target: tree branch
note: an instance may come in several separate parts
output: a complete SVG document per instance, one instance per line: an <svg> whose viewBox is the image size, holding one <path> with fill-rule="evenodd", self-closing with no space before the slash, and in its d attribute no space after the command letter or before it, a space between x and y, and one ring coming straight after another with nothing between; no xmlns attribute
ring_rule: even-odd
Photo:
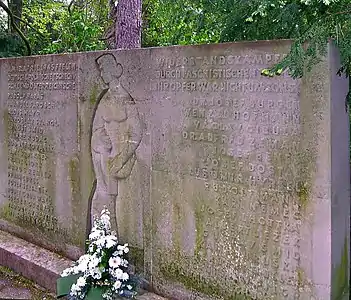
<svg viewBox="0 0 351 300"><path fill-rule="evenodd" d="M11 26L12 26L19 35L24 42L26 46L27 50L27 53L29 57L31 54L31 48L29 42L22 32L17 26L14 21L14 16L11 11L5 4L2 0L0 0L0 7L4 9L7 14L9 15L10 19Z"/></svg>
<svg viewBox="0 0 351 300"><path fill-rule="evenodd" d="M105 37L99 39L103 41L105 40L108 40L113 37L114 37L115 33L115 30L112 31L112 32Z"/></svg>
<svg viewBox="0 0 351 300"><path fill-rule="evenodd" d="M348 14L351 13L351 10L346 10L348 11L342 11L334 13L330 12L326 12L328 13L326 14L333 15Z"/></svg>
<svg viewBox="0 0 351 300"><path fill-rule="evenodd" d="M13 15L14 18L24 23L25 24L37 33L44 38L45 38L45 35L44 35L30 24L30 23L15 15Z"/></svg>
<svg viewBox="0 0 351 300"><path fill-rule="evenodd" d="M70 16L72 13L71 9L75 1L76 0L71 0L68 6L68 9Z"/></svg>

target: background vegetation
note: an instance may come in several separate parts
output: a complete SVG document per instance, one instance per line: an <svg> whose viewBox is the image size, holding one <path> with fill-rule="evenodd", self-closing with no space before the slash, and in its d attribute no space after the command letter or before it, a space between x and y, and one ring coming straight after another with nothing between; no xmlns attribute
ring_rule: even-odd
<svg viewBox="0 0 351 300"><path fill-rule="evenodd" d="M188 0L143 0L143 22L142 41L143 47L225 42L246 40L291 39L295 41L288 57L271 71L273 73L288 66L293 76L302 76L304 67L314 65L325 52L328 39L332 38L341 52L344 70L350 75L351 39L351 0ZM11 2L16 3L21 2L23 11L17 12L22 20L17 22L32 48L32 53L36 54L59 53L107 49L107 34L113 23L111 19L111 0L78 0L69 2L64 0L10 0L9 6L11 9ZM0 16L0 57L26 54L25 44L11 28L5 13Z"/></svg>

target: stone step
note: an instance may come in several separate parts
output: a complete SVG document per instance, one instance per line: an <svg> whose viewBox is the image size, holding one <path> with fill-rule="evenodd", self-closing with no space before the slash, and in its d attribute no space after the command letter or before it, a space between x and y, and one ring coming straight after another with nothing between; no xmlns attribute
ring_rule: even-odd
<svg viewBox="0 0 351 300"><path fill-rule="evenodd" d="M52 293L56 293L56 281L63 270L71 265L72 261L57 254L30 243L6 232L0 230L0 265L9 268L15 272L39 285ZM0 278L0 299L32 299L30 295L30 290L26 290L25 288L17 288L7 280ZM143 294L138 296L137 299L144 300L164 300L166 299L152 293L146 292ZM8 298L7 294L13 297Z"/></svg>

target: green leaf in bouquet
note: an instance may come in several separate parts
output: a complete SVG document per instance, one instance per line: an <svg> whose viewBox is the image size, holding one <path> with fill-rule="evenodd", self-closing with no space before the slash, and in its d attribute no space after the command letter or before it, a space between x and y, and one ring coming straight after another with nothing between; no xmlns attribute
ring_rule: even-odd
<svg viewBox="0 0 351 300"><path fill-rule="evenodd" d="M103 299L102 297L104 290L103 292L103 288L99 287L91 287L87 293L86 296L86 300L99 300Z"/></svg>
<svg viewBox="0 0 351 300"><path fill-rule="evenodd" d="M74 274L76 275L71 275L63 277L58 278L56 284L57 282L57 298L61 298L69 294L70 292L71 287L77 280L81 275L79 274Z"/></svg>

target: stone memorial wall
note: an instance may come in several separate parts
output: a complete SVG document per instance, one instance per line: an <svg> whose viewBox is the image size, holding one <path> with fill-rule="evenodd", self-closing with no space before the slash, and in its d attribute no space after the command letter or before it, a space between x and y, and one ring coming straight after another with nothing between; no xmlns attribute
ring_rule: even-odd
<svg viewBox="0 0 351 300"><path fill-rule="evenodd" d="M327 57L302 79L293 79L286 73L274 78L261 76L261 70L279 62L289 51L290 41L274 41L84 53L0 60L0 108L2 116L0 158L0 228L45 247L73 258L81 253L91 217L106 205L113 214L112 221L122 241L131 244L131 258L137 269L159 292L176 299L334 299L347 291L349 251L350 186L348 113L345 108L345 99L348 89L347 79L336 75L339 66L338 55L330 44Z"/></svg>

